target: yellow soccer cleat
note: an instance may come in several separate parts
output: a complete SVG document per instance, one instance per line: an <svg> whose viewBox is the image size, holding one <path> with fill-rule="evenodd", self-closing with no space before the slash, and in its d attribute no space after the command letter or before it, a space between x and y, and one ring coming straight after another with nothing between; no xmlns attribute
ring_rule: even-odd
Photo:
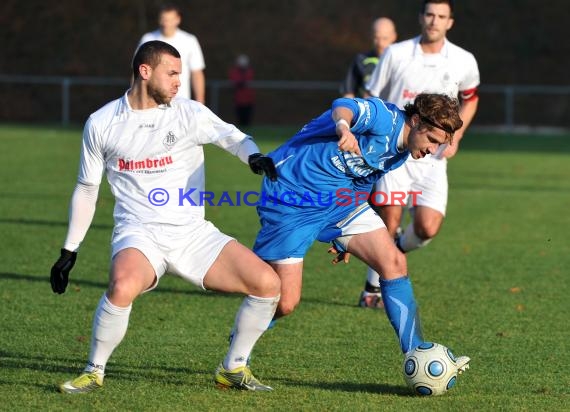
<svg viewBox="0 0 570 412"><path fill-rule="evenodd" d="M78 393L86 393L91 392L102 387L103 385L103 375L99 373L93 372L84 372L78 377L72 380L65 382L59 386L60 392L73 394Z"/></svg>
<svg viewBox="0 0 570 412"><path fill-rule="evenodd" d="M248 366L239 367L229 371L224 368L221 363L216 370L214 379L217 387L223 389L235 388L235 389L255 391L273 391L272 387L263 384L254 377Z"/></svg>

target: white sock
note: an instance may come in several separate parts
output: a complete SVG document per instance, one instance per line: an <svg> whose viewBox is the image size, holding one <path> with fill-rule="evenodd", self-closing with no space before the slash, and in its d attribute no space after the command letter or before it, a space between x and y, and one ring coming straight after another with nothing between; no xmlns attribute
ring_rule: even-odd
<svg viewBox="0 0 570 412"><path fill-rule="evenodd" d="M368 267L367 272L367 283L374 287L380 288L380 281L379 274L370 267Z"/></svg>
<svg viewBox="0 0 570 412"><path fill-rule="evenodd" d="M241 366L245 366L248 358L256 342L267 329L275 313L279 299L279 296L267 298L257 297L249 295L245 298L236 315L230 347L223 362L223 367L227 370L231 370Z"/></svg>
<svg viewBox="0 0 570 412"><path fill-rule="evenodd" d="M428 244L433 239L422 239L418 237L415 233L413 226L413 221L407 227L403 234L399 237L398 242L400 247L404 252L408 252L422 247Z"/></svg>
<svg viewBox="0 0 570 412"><path fill-rule="evenodd" d="M91 346L88 363L85 371L91 372L95 371L99 373L104 374L105 365L114 350L122 340L127 330L130 312L132 305L125 307L117 307L110 302L105 293L100 300L94 316L92 329Z"/></svg>

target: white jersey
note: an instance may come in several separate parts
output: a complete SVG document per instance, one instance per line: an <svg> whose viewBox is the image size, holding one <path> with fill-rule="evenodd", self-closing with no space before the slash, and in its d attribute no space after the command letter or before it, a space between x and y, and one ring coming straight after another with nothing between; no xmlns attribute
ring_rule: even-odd
<svg viewBox="0 0 570 412"><path fill-rule="evenodd" d="M182 97L191 98L191 93L190 80L192 71L201 70L205 69L205 63L202 51L196 36L182 30L178 29L172 37L166 37L158 30L147 33L141 38L138 47L144 43L149 41L158 40L163 41L171 45L177 49L181 56L182 66L182 72L180 76L180 80L181 84L177 96Z"/></svg>
<svg viewBox="0 0 570 412"><path fill-rule="evenodd" d="M114 215L116 225L122 222L185 225L204 219L203 195L205 182L203 144L212 143L243 159L256 148L249 137L230 124L225 123L202 104L185 98L174 98L169 105L162 105L157 108L142 110L131 109L126 93L122 98L112 101L91 115L85 125L78 180L82 184L99 185L105 172L116 201Z"/></svg>
<svg viewBox="0 0 570 412"><path fill-rule="evenodd" d="M421 35L412 39L393 44L385 51L372 75L367 87L371 95L376 96L393 103L402 108L408 103L412 102L419 93L441 93L457 98L459 93L476 88L480 82L480 75L475 57L469 52L457 46L446 39L442 49L439 53L424 53L420 44ZM437 154L442 153L447 145L442 145Z"/></svg>
<svg viewBox="0 0 570 412"><path fill-rule="evenodd" d="M421 37L419 36L408 40L391 45L384 53L372 76L367 88L371 94L395 104L402 109L405 104L412 102L418 94L425 92L432 93L443 93L452 97L457 98L460 91L464 91L475 88L479 85L480 81L477 63L473 55L467 51L446 40L440 53L424 53L419 42Z"/></svg>

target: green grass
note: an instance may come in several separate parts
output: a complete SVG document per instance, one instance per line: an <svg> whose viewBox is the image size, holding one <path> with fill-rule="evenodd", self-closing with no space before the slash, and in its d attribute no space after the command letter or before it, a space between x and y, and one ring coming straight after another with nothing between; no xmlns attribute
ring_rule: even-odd
<svg viewBox="0 0 570 412"><path fill-rule="evenodd" d="M448 217L439 236L428 247L409 255L409 266L421 312L425 337L449 345L457 353L472 356L472 366L447 396L430 399L408 396L400 373L401 357L395 335L383 313L354 307L364 280L364 265L354 259L349 266L331 266L326 244L315 244L307 256L302 304L292 316L281 321L259 341L253 356L253 372L277 390L271 393L247 393L215 390L211 374L226 352L228 334L241 297L203 292L176 277L164 277L158 289L135 301L127 337L109 360L104 390L84 396L66 396L56 392L56 385L78 373L86 361L93 310L106 287L113 200L106 184L100 194L96 217L81 250L66 295L53 295L49 285L49 269L57 257L67 229L67 206L75 181L81 130L44 127L0 126L0 226L1 230L0 291L0 410L100 410L109 411L238 410L419 411L570 410L570 358L567 351L570 244L568 239L570 188L570 136L514 136L470 134L456 158L449 163L450 191ZM259 178L233 157L214 147L206 149L207 191L258 190ZM253 207L208 207L207 216L222 229L251 247L259 224ZM292 133L295 129L261 128L250 130L266 152Z"/></svg>

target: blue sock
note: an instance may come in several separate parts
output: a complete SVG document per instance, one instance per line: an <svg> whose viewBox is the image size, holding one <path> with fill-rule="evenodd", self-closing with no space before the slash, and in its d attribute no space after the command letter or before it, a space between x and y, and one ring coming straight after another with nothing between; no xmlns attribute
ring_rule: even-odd
<svg viewBox="0 0 570 412"><path fill-rule="evenodd" d="M413 293L412 286L408 275L400 278L391 280L380 280L381 291L387 316L398 336L402 352L405 354L424 342L421 330L417 305Z"/></svg>

